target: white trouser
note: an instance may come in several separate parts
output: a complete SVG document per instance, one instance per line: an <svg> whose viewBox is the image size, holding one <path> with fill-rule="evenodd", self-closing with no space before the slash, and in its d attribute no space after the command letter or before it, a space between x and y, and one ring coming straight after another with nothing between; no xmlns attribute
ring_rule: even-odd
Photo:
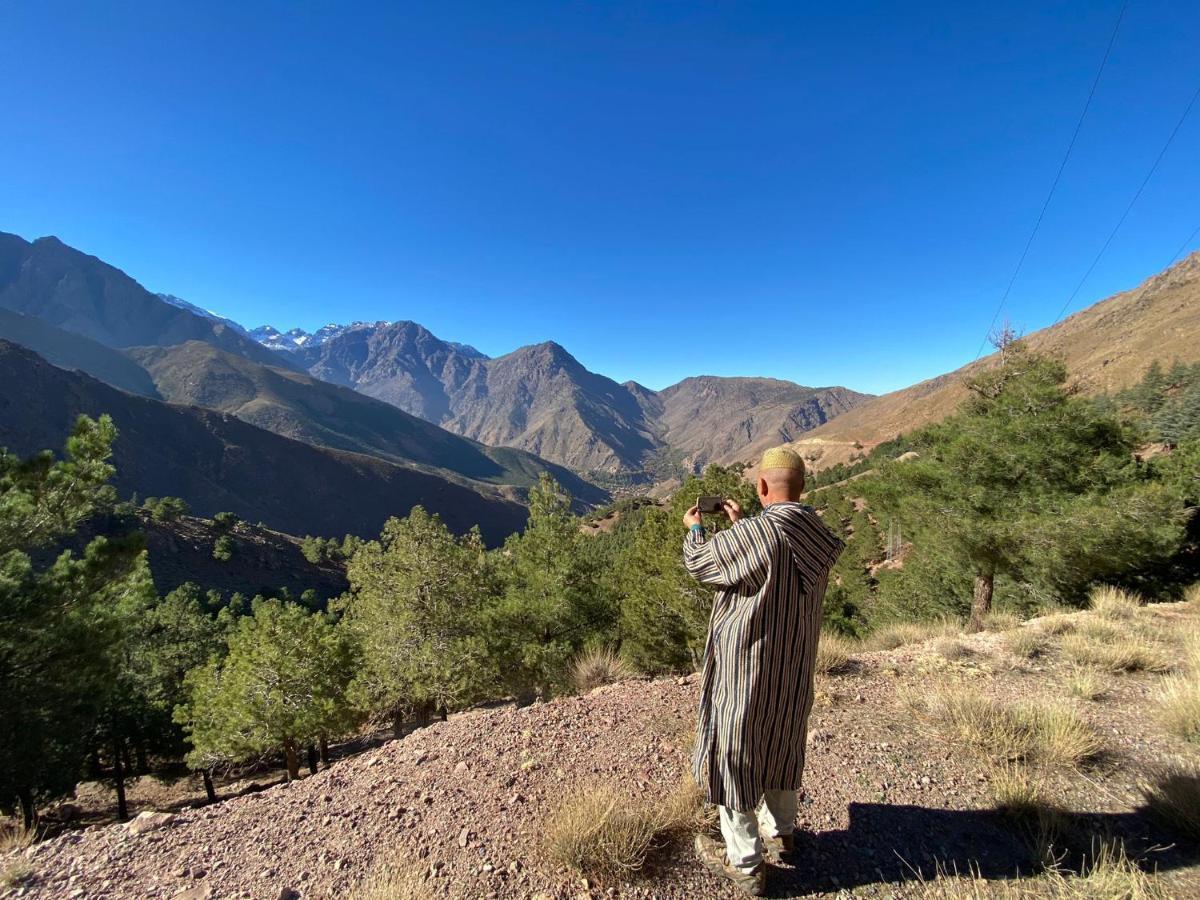
<svg viewBox="0 0 1200 900"><path fill-rule="evenodd" d="M798 793L793 790L771 790L766 792L755 812L746 813L719 806L720 826L730 864L740 869L750 871L762 861L762 839L777 837L793 833L798 804Z"/></svg>

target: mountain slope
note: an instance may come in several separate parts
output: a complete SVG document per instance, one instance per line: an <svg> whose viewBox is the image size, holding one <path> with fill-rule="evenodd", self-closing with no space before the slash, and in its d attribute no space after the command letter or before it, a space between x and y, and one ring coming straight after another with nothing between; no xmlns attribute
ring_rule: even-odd
<svg viewBox="0 0 1200 900"><path fill-rule="evenodd" d="M527 510L498 492L473 489L438 476L368 456L314 447L255 427L229 415L202 408L177 406L128 394L81 374L55 368L26 348L0 340L0 444L24 456L48 448L60 449L76 416L110 414L121 432L114 449L115 483L122 494L182 496L197 515L209 517L223 510L290 534L375 535L387 517L406 514L416 503L440 514L450 528L461 533L478 523L487 541L494 543L523 526Z"/></svg>
<svg viewBox="0 0 1200 900"><path fill-rule="evenodd" d="M524 347L498 358L485 358L472 349L441 340L414 322L351 326L318 345L301 347L293 357L318 378L357 390L484 443L513 445L592 477L624 476L634 480L652 480L665 455L683 456L692 467L752 458L762 447L794 438L867 397L843 388L808 388L774 379L700 377L656 393L634 382L621 384L586 369L560 345L550 342Z"/></svg>
<svg viewBox="0 0 1200 900"><path fill-rule="evenodd" d="M279 364L279 359L240 330L221 320L203 316L158 298L121 270L72 248L53 237L42 237L30 243L16 235L0 232L0 307L40 319L60 329L81 335L104 345L117 348L147 345L171 345L197 339L259 362Z"/></svg>
<svg viewBox="0 0 1200 900"><path fill-rule="evenodd" d="M87 338L55 327L37 318L0 308L0 337L33 350L53 365L70 370L79 370L123 390L153 398L160 398L151 376L135 362L121 352Z"/></svg>
<svg viewBox="0 0 1200 900"><path fill-rule="evenodd" d="M792 440L868 400L871 396L840 387L811 388L771 378L723 377L701 376L686 379L658 393L662 408L663 440L673 447L684 448L701 464L712 462L728 464L753 458L769 447Z"/></svg>
<svg viewBox="0 0 1200 900"><path fill-rule="evenodd" d="M573 497L589 505L607 500L607 494L562 467L551 465L523 451L501 447L489 447L450 432L388 404L287 368L263 366L200 342L189 342L173 347L132 348L127 353L148 371L164 400L221 410L274 433L321 446L373 455L404 465L413 465L496 485L531 486L543 470L552 474Z"/></svg>
<svg viewBox="0 0 1200 900"><path fill-rule="evenodd" d="M1132 289L1101 301L1048 328L1029 334L1025 339L1031 349L1060 356L1082 391L1093 395L1117 390L1137 382L1153 360L1194 362L1200 359L1200 251ZM951 414L966 395L964 379L997 361L996 353L955 371L867 401L803 436L794 445L818 469L848 460L857 450L855 442L867 447Z"/></svg>

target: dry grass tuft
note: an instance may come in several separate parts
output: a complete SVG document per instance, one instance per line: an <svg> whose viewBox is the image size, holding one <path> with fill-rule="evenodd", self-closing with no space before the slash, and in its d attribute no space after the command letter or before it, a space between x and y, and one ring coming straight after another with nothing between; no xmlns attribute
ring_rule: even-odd
<svg viewBox="0 0 1200 900"><path fill-rule="evenodd" d="M933 646L934 652L950 661L959 660L970 656L974 653L971 648L960 640L950 637L945 637L937 640Z"/></svg>
<svg viewBox="0 0 1200 900"><path fill-rule="evenodd" d="M1080 873L1053 866L1035 878L988 881L976 871L964 874L947 872L944 866L939 866L937 879L921 882L921 897L945 900L1066 900L1167 900L1174 895L1156 875L1145 872L1127 855L1123 847L1105 844Z"/></svg>
<svg viewBox="0 0 1200 900"><path fill-rule="evenodd" d="M1098 701L1106 694L1107 690L1102 679L1094 669L1078 666L1071 668L1064 678L1064 683L1070 695L1088 701Z"/></svg>
<svg viewBox="0 0 1200 900"><path fill-rule="evenodd" d="M1169 732L1188 741L1200 742L1200 678L1193 674L1188 676L1176 675L1164 679L1156 695L1160 718Z"/></svg>
<svg viewBox="0 0 1200 900"><path fill-rule="evenodd" d="M1004 637L1006 646L1010 653L1024 659L1031 659L1044 655L1049 648L1049 642L1045 634L1039 629L1032 627L1024 627L1008 632Z"/></svg>
<svg viewBox="0 0 1200 900"><path fill-rule="evenodd" d="M1101 585L1092 589L1090 593L1090 608L1097 614L1103 618L1116 621L1130 620L1136 617L1139 610L1144 604L1144 600L1137 594L1120 588L1108 585Z"/></svg>
<svg viewBox="0 0 1200 900"><path fill-rule="evenodd" d="M1018 763L992 767L989 778L995 808L1006 815L1027 832L1028 836L1040 859L1053 860L1053 848L1066 833L1070 825L1070 814L1048 798L1043 779L1035 779L1027 767Z"/></svg>
<svg viewBox="0 0 1200 900"><path fill-rule="evenodd" d="M1111 672L1125 672L1146 671L1159 673L1169 671L1173 666L1173 659L1162 647L1144 637L1130 633L1123 634L1109 633L1102 629L1080 627L1078 632L1064 637L1060 646L1065 656L1075 663L1089 665Z"/></svg>
<svg viewBox="0 0 1200 900"><path fill-rule="evenodd" d="M614 786L602 784L581 789L565 797L545 822L543 832L544 853L552 860L587 874L620 879L641 870L652 849L669 838L700 829L708 824L702 792L688 777L672 793L661 799L649 801L630 798Z"/></svg>
<svg viewBox="0 0 1200 900"><path fill-rule="evenodd" d="M940 620L931 622L895 622L881 626L866 639L865 646L871 650L891 650L906 646L931 640L935 638L955 635L961 633L961 627L947 620Z"/></svg>
<svg viewBox="0 0 1200 900"><path fill-rule="evenodd" d="M1140 785L1148 812L1169 828L1186 837L1200 842L1200 763L1179 761L1163 767L1154 772Z"/></svg>
<svg viewBox="0 0 1200 900"><path fill-rule="evenodd" d="M1200 581L1185 589L1183 596L1183 600L1189 604L1196 612L1200 613Z"/></svg>
<svg viewBox="0 0 1200 900"><path fill-rule="evenodd" d="M1039 621L1038 626L1045 635L1056 636L1072 632L1077 629L1078 621L1073 615L1059 613L1049 616Z"/></svg>
<svg viewBox="0 0 1200 900"><path fill-rule="evenodd" d="M4 863L0 868L0 888L9 889L17 887L30 878L34 873L34 869L28 861L21 857L17 857Z"/></svg>
<svg viewBox="0 0 1200 900"><path fill-rule="evenodd" d="M0 855L13 851L28 849L37 839L37 830L33 828L25 828L17 819L0 820Z"/></svg>
<svg viewBox="0 0 1200 900"><path fill-rule="evenodd" d="M951 684L937 685L914 701L917 708L948 739L958 741L990 757L1009 761L1034 760L1057 764L1076 765L1099 754L1102 746L1099 736L1073 709L1064 705L1035 701L1009 705L972 688Z"/></svg>
<svg viewBox="0 0 1200 900"><path fill-rule="evenodd" d="M424 866L410 861L393 858L386 858L376 862L367 876L353 887L346 900L423 900L434 895L431 886L427 883L428 869Z"/></svg>
<svg viewBox="0 0 1200 900"><path fill-rule="evenodd" d="M634 677L634 670L611 649L602 647L585 650L575 658L571 664L570 674L571 682L579 693L586 693L600 686L611 684Z"/></svg>
<svg viewBox="0 0 1200 900"><path fill-rule="evenodd" d="M842 636L835 633L822 632L819 639L816 656L815 668L817 673L825 675L835 674L845 670L852 660L856 646L853 642Z"/></svg>
<svg viewBox="0 0 1200 900"><path fill-rule="evenodd" d="M984 631L998 632L1007 631L1019 627L1022 621L1021 617L1013 612L992 610L984 616L982 624Z"/></svg>

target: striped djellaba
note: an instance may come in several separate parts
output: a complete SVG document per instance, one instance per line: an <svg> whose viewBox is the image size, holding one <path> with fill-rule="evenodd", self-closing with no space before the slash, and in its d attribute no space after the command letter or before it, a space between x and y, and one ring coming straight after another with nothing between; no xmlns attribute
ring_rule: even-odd
<svg viewBox="0 0 1200 900"><path fill-rule="evenodd" d="M717 587L704 658L697 742L692 766L698 784L707 786L708 801L742 812L752 812L766 790L800 789L804 764L808 718L813 700L813 679L823 597L830 570L844 547L809 506L789 502L772 504L756 517L743 518L730 528L707 538L698 528L689 532L684 545L684 562L688 572L702 583Z"/></svg>

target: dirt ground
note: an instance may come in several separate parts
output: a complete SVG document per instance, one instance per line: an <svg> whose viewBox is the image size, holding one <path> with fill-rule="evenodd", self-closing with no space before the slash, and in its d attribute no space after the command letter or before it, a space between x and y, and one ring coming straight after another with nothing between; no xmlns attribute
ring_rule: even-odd
<svg viewBox="0 0 1200 900"><path fill-rule="evenodd" d="M546 863L541 824L567 793L581 786L610 782L632 798L665 794L684 772L698 694L694 678L627 682L529 707L471 711L336 763L313 777L209 806L183 809L168 823L137 836L120 824L72 832L16 853L31 871L3 896L47 898L343 898L383 860L413 867L427 896L471 898L676 898L741 896L697 865L685 841L661 848L631 877L605 883ZM1138 782L1153 765L1178 757L1200 763L1200 747L1167 734L1156 717L1153 695L1162 675L1140 672L1102 675L1106 693L1097 701L1075 699L1063 687L1069 665L1053 647L1043 656L1025 660L1009 652L1005 635L988 633L857 655L841 674L821 677L814 711L796 861L770 869L770 896L883 897L925 896L940 872L973 872L997 886L1033 872L1035 860L1027 831L994 806L989 770L975 754L948 740L912 712L912 700L940 684L970 685L1001 701L1047 698L1074 707L1103 739L1103 753L1082 767L1052 767L1040 773L1046 793L1071 813L1077 832L1118 840L1151 871L1165 896L1200 896L1200 849L1157 825L1142 810ZM1180 604L1140 613L1167 634L1197 618Z"/></svg>

